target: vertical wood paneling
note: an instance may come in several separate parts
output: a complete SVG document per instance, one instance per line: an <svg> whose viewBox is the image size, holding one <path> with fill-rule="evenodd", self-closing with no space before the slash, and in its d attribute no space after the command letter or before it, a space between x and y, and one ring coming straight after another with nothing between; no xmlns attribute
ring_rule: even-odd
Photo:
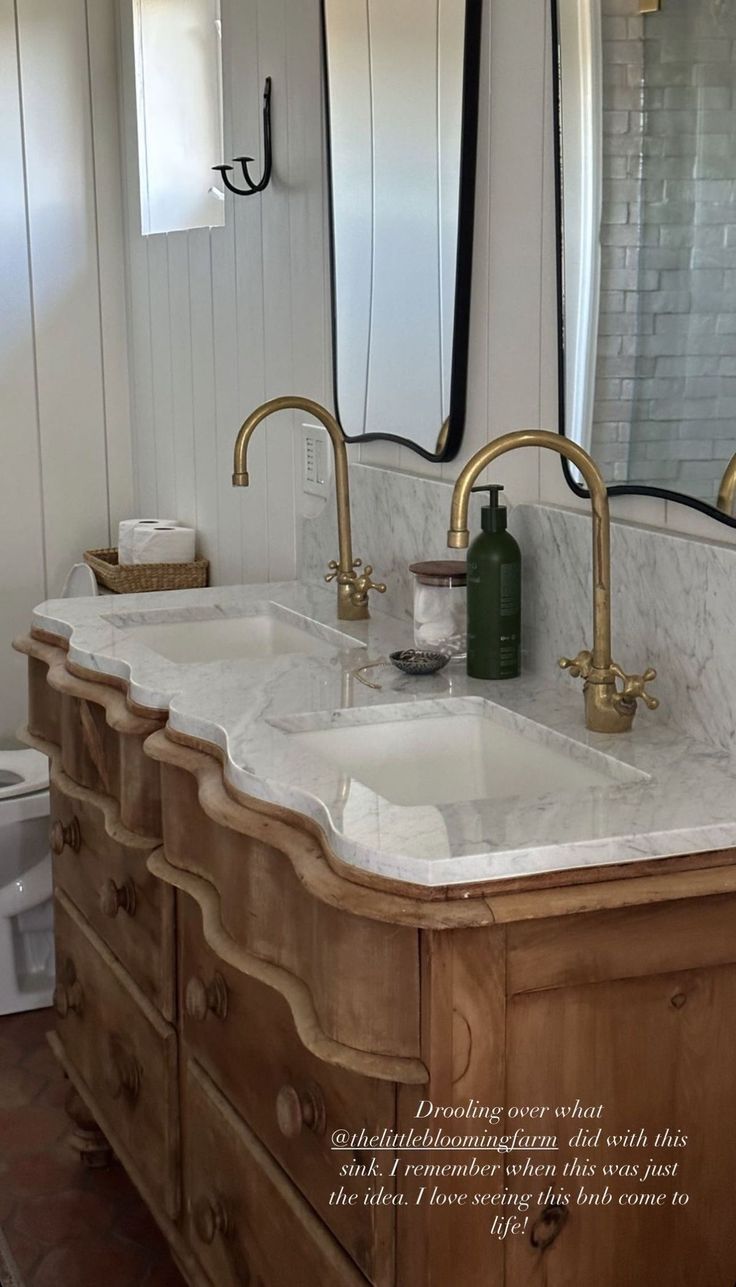
<svg viewBox="0 0 736 1287"><path fill-rule="evenodd" d="M28 223L36 325L36 350L41 441L44 464L44 498L49 593L58 593L68 570L70 548L79 551L109 536L94 189L85 0L70 0L62 7L49 0L25 0L18 8L21 87L27 155L34 160L27 170ZM49 125L53 120L53 146L49 146Z"/></svg>
<svg viewBox="0 0 736 1287"><path fill-rule="evenodd" d="M2 284L2 305L0 309L0 387L2 399L2 447L4 466L0 471L0 538L4 555L0 577L0 746L22 719L24 660L10 651L10 639L26 627L29 608L45 596L42 484L38 438L32 299L26 227L24 159L20 91L18 82L14 0L0 0L0 280Z"/></svg>
<svg viewBox="0 0 736 1287"><path fill-rule="evenodd" d="M128 346L129 359L136 515L145 518L157 516L157 481L153 394L153 373L148 282L148 243L140 234L140 194L137 146L135 83L132 64L133 34L132 6L122 0L117 5L119 47L123 54L120 84L120 108L122 123L126 245Z"/></svg>
<svg viewBox="0 0 736 1287"><path fill-rule="evenodd" d="M211 561L213 582L220 581L220 555L219 496L216 426L213 317L213 288L210 249L210 232L206 229L196 229L187 233L189 253L193 424L194 428L196 496L196 516L202 551Z"/></svg>
<svg viewBox="0 0 736 1287"><path fill-rule="evenodd" d="M66 573L87 547L108 543L111 526L131 505L131 450L128 408L120 164L117 133L115 1L0 0L0 367L3 467L0 477L0 539L4 556L0 576L0 742L9 740L24 716L23 663L10 652L10 638L25 629L34 604L60 591Z"/></svg>
<svg viewBox="0 0 736 1287"><path fill-rule="evenodd" d="M157 517L178 518L178 503L176 483L171 340L171 320L169 290L169 262L166 237L155 235L148 238L149 305L152 364L154 373L153 386L153 423L156 458L156 493Z"/></svg>
<svg viewBox="0 0 736 1287"><path fill-rule="evenodd" d="M111 0L101 3L87 2L87 9L97 250L98 256L102 369L111 535L114 540L119 519L130 516L133 486L129 380L127 349L123 219L124 215L123 171L119 124L118 89L118 68L115 7Z"/></svg>
<svg viewBox="0 0 736 1287"><path fill-rule="evenodd" d="M196 521L195 450L192 387L192 356L190 302L189 252L186 235L167 239L168 268L172 399L176 501L175 517L181 522L194 527Z"/></svg>
<svg viewBox="0 0 736 1287"><path fill-rule="evenodd" d="M263 314L264 268L262 253L262 211L268 217L272 192L270 187L262 197L245 198L227 197L226 223L234 226L237 330L237 369L238 413L232 428L233 439L242 419L266 397ZM227 0L223 12L223 38L225 97L229 105L231 141L227 155L253 154L257 166L262 164L261 133L261 86L258 59L257 0ZM273 428L270 422L257 430L249 450L250 488L234 490L234 497L241 519L242 577L247 583L268 579L268 484L266 435ZM273 115L278 114L283 88L273 85ZM226 481L233 468L230 462Z"/></svg>

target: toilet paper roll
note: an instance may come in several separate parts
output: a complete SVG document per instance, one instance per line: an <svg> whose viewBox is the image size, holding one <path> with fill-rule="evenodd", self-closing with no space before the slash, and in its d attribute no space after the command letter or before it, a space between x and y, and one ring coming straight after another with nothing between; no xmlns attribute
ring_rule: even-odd
<svg viewBox="0 0 736 1287"><path fill-rule="evenodd" d="M167 563L186 563L195 560L195 530L189 527L160 521L139 523L132 533L132 564Z"/></svg>
<svg viewBox="0 0 736 1287"><path fill-rule="evenodd" d="M134 554L136 543L134 534L137 527L152 527L159 523L169 526L177 526L176 521L171 519L148 519L135 518L123 520L119 523L118 536L118 556L120 565L131 565L137 561Z"/></svg>

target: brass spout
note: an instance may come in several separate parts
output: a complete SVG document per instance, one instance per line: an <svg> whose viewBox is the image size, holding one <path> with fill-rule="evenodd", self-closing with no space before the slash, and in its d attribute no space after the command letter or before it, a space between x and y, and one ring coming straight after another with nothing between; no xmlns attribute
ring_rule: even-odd
<svg viewBox="0 0 736 1287"><path fill-rule="evenodd" d="M300 410L313 417L323 425L331 440L334 455L339 555L338 561L329 563L330 571L325 577L326 582L336 581L338 593L338 620L363 620L369 617L368 592L372 589L384 594L386 587L371 580L372 568L368 564L361 573L362 560L353 560L350 512L348 462L344 435L336 419L322 406L312 399L296 396L282 396L266 401L249 414L239 430L235 444L232 482L234 486L248 486L247 453L249 441L256 427L271 414L286 410Z"/></svg>
<svg viewBox="0 0 736 1287"><path fill-rule="evenodd" d="M630 729L639 697L653 710L660 703L645 692L645 684L657 676L649 667L642 676L628 676L613 662L611 652L610 563L610 515L606 484L596 464L584 449L559 434L537 429L525 429L506 434L486 444L467 463L458 477L453 491L450 526L446 540L450 548L466 548L469 542L468 509L471 490L479 474L498 457L514 449L524 447L546 448L566 457L580 470L590 493L593 524L593 650L584 649L573 659L562 658L559 665L584 679L587 728L601 732L621 732ZM623 690L618 690L616 678L623 680Z"/></svg>
<svg viewBox="0 0 736 1287"><path fill-rule="evenodd" d="M729 516L734 516L734 501L736 497L736 454L734 454L728 464L722 478L717 499L717 508Z"/></svg>

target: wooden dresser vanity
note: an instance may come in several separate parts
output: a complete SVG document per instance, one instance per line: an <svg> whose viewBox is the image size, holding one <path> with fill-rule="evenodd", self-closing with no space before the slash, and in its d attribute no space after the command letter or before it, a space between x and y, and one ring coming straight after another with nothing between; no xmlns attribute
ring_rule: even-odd
<svg viewBox="0 0 736 1287"><path fill-rule="evenodd" d="M191 1287L661 1287L733 1287L736 1271L732 1186L736 1148L736 868L733 851L468 886L425 890L371 876L339 861L311 820L228 790L215 746L185 742L167 729L165 712L141 709L129 702L124 684L75 670L60 638L32 636L18 642L29 664L28 740L51 757L57 972L53 1050L68 1077L76 1143L89 1163L104 1163L109 1145L142 1193ZM604 1104L603 1130L676 1130L689 1136L680 1174L690 1202L653 1211L536 1201L550 1181L509 1181L502 1165L491 1178L437 1181L391 1174L394 1155L355 1144L336 1152L334 1131L365 1138L427 1126L416 1114L422 1100L441 1106ZM501 1194L506 1186L533 1192L524 1234L501 1239L490 1232L494 1216L506 1208L417 1204L418 1189ZM341 1166L369 1167L375 1155L384 1174L340 1177ZM563 1140L556 1165L594 1155ZM450 1132L489 1129L488 1123L439 1121ZM552 1182L575 1195L579 1179ZM332 1202L342 1185L357 1201Z"/></svg>

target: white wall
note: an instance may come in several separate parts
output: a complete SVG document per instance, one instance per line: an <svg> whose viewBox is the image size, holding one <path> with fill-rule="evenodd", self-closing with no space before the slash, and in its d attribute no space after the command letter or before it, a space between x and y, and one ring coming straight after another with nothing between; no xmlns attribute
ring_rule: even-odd
<svg viewBox="0 0 736 1287"><path fill-rule="evenodd" d="M9 740L25 714L24 662L9 651L12 636L27 629L33 604L59 592L70 563L79 560L85 548L106 545L119 516L130 509L132 483L125 328L120 171L116 99L116 60L113 0L0 0L0 405L2 453L0 475L0 742Z"/></svg>
<svg viewBox="0 0 736 1287"><path fill-rule="evenodd" d="M331 402L331 386L318 0L223 0L227 155L257 147L262 77L274 76L274 183L261 198L229 198L226 229L143 240L137 232L137 192L129 190L130 282L138 483L143 508L198 523L217 582L291 575L295 566L300 457L287 428L272 421L254 437L251 489L234 492L230 485L232 439L241 420L263 397L293 391ZM456 461L437 466L392 443L372 443L350 449L355 460L453 480L465 458L489 438L521 426L557 427L557 343L551 45L549 0L485 0L481 77L478 172L467 422L462 452ZM566 485L558 456L524 450L503 458L493 470L514 503L542 501L584 507ZM720 540L736 540L736 532L682 506L652 498L615 498L612 507L617 516ZM130 106L126 103L126 135L131 149ZM134 154L129 154L127 172L134 175Z"/></svg>
<svg viewBox="0 0 736 1287"><path fill-rule="evenodd" d="M296 473L302 457L294 451L296 416L273 417L256 432L249 455L250 488L231 488L233 442L241 421L264 398L285 393L308 394L323 402L328 395L330 315L328 310L319 0L222 0L225 156L212 158L213 165L239 154L254 155L251 173L260 174L262 92L265 76L272 76L273 180L263 196L227 197L226 227L141 237L140 229L130 0L119 0L127 193L126 214L129 273L129 321L138 504L142 514L176 518L197 525L202 552L210 558L212 582L227 583L293 576L296 565Z"/></svg>

